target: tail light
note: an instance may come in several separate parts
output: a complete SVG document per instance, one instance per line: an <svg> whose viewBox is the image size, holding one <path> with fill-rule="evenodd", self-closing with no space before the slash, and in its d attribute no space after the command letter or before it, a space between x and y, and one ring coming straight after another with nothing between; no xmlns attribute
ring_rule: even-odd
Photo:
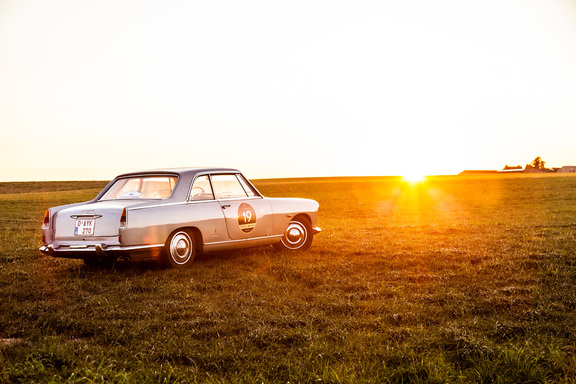
<svg viewBox="0 0 576 384"><path fill-rule="evenodd" d="M125 207L123 210L120 218L120 222L119 227L122 228L126 228L127 226L127 211Z"/></svg>
<svg viewBox="0 0 576 384"><path fill-rule="evenodd" d="M46 210L43 222L42 229L49 229L50 225L50 214L49 210Z"/></svg>

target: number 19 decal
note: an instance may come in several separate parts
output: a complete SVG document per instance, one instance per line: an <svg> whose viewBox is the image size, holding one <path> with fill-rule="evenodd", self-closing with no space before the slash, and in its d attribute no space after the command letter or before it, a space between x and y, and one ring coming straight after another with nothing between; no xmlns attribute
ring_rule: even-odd
<svg viewBox="0 0 576 384"><path fill-rule="evenodd" d="M244 232L247 233L253 230L256 225L256 213L253 207L246 203L242 203L239 207L238 214L238 221L240 229Z"/></svg>

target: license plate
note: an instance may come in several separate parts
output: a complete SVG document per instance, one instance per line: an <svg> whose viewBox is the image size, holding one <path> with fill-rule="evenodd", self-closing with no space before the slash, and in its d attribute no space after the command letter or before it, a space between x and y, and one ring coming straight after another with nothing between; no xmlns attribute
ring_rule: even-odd
<svg viewBox="0 0 576 384"><path fill-rule="evenodd" d="M86 236L90 236L94 235L94 231L95 221L94 219L77 219L76 221L74 235Z"/></svg>

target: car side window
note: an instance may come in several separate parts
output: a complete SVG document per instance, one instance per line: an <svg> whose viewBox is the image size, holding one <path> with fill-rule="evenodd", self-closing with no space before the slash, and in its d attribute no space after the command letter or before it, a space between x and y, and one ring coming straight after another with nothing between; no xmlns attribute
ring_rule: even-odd
<svg viewBox="0 0 576 384"><path fill-rule="evenodd" d="M197 177L195 181L191 190L189 199L190 201L209 200L213 200L214 197L208 176L205 175Z"/></svg>
<svg viewBox="0 0 576 384"><path fill-rule="evenodd" d="M235 198L244 198L249 197L235 175L232 174L218 175L212 175L212 185L213 185L216 198L220 199Z"/></svg>

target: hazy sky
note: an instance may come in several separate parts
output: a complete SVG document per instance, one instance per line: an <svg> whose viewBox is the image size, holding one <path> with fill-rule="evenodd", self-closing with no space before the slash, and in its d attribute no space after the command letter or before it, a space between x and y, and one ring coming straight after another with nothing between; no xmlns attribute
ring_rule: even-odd
<svg viewBox="0 0 576 384"><path fill-rule="evenodd" d="M0 0L0 180L109 179L122 172L161 167L208 165L238 167L250 178L346 175L399 175L408 173L451 174L466 169L500 169L505 165L524 165L539 155L551 166L576 165L576 1L572 0L293 1Z"/></svg>

